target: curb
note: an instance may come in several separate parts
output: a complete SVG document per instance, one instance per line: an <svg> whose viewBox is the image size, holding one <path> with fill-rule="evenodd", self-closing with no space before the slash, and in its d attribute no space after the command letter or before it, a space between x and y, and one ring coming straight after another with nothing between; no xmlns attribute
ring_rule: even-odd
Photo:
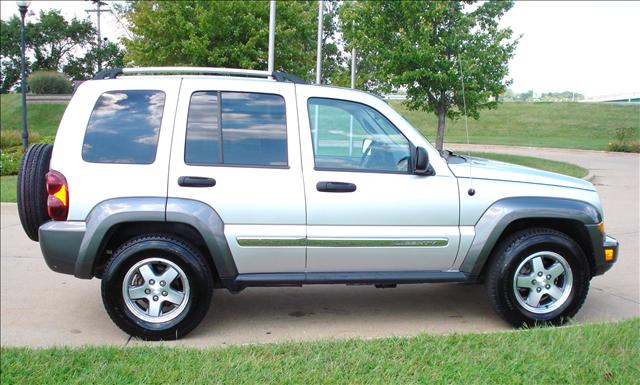
<svg viewBox="0 0 640 385"><path fill-rule="evenodd" d="M590 170L588 170L588 174L584 177L582 179L587 181L592 182L595 177L595 174Z"/></svg>

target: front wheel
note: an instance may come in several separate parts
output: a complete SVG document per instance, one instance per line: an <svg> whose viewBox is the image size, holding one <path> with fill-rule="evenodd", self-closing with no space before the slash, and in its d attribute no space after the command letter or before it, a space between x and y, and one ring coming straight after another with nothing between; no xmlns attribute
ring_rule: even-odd
<svg viewBox="0 0 640 385"><path fill-rule="evenodd" d="M546 324L561 325L575 315L585 301L589 286L590 275L589 266L583 251L575 241L563 233L551 229L541 228L533 228L517 232L508 237L499 244L491 258L493 262L488 271L486 285L489 300L496 311L501 317L515 326Z"/></svg>
<svg viewBox="0 0 640 385"><path fill-rule="evenodd" d="M196 327L205 316L210 304L213 285L213 279L206 262L202 255L182 241L169 236L156 235L138 237L127 242L118 249L107 266L102 281L102 294L104 306L112 320L125 332L145 340L173 340L185 335Z"/></svg>

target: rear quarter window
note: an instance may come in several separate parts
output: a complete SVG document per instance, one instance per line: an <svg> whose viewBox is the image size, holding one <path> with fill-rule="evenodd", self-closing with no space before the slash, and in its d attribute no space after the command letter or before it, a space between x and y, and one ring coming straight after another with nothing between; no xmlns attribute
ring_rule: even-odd
<svg viewBox="0 0 640 385"><path fill-rule="evenodd" d="M163 91L155 90L123 90L105 92L98 99L91 114L86 130L82 150L82 159L88 162L99 163L138 164L152 164L155 160L166 95Z"/></svg>

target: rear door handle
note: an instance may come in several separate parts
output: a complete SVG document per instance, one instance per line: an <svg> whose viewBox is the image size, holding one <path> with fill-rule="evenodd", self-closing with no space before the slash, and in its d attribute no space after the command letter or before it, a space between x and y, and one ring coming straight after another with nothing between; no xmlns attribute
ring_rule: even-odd
<svg viewBox="0 0 640 385"><path fill-rule="evenodd" d="M189 176L180 176L178 179L179 186L186 187L212 187L216 185L216 180L212 178L203 177Z"/></svg>
<svg viewBox="0 0 640 385"><path fill-rule="evenodd" d="M322 181L317 183L316 187L318 191L323 192L337 192L341 193L348 192L352 192L356 191L357 186L353 183L339 182L326 181Z"/></svg>

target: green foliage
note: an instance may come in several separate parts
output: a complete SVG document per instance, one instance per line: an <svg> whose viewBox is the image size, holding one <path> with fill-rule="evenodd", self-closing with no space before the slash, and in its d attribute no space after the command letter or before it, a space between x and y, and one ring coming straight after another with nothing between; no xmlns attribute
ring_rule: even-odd
<svg viewBox="0 0 640 385"><path fill-rule="evenodd" d="M21 76L20 45L20 19L15 15L9 19L0 21L0 92L3 93L9 92L13 86L17 83Z"/></svg>
<svg viewBox="0 0 640 385"><path fill-rule="evenodd" d="M22 144L21 132L16 130L2 130L0 133L0 148L4 150L5 149L10 149L13 147L20 147ZM29 134L29 141L32 143L48 143L43 140L50 137L42 137L38 132L33 132Z"/></svg>
<svg viewBox="0 0 640 385"><path fill-rule="evenodd" d="M269 7L269 2L242 1L228 2L219 1L213 2L200 0L184 2L148 1L135 2L125 12L134 38L123 40L128 51L124 59L140 66L212 66L267 70ZM295 74L309 80L314 79L317 29L317 2L313 1L277 2L275 69ZM336 27L332 11L335 15L336 5L332 3L327 6L328 12L324 19L325 35L324 57L328 71L324 72L325 80L333 79L343 58L331 36ZM328 65L332 60L335 65Z"/></svg>
<svg viewBox="0 0 640 385"><path fill-rule="evenodd" d="M71 21L67 21L58 10L50 10L46 12L41 10L39 14L38 22L30 26L29 34L35 59L32 70L48 70L57 71L61 69L65 58L73 49L80 46L84 46L92 42L96 32L89 20L79 20L74 17Z"/></svg>
<svg viewBox="0 0 640 385"><path fill-rule="evenodd" d="M0 175L4 176L9 175L17 175L19 170L20 162L23 153L21 147L12 147L8 149L0 149Z"/></svg>
<svg viewBox="0 0 640 385"><path fill-rule="evenodd" d="M635 384L640 374L638 359L640 352L640 320L635 319L612 323L477 334L457 334L442 336L426 335L365 340L360 339L236 346L223 348L187 348L166 344L137 347L102 346L75 348L60 347L39 349L2 347L0 356L3 383L12 384L244 384L499 384Z"/></svg>
<svg viewBox="0 0 640 385"><path fill-rule="evenodd" d="M608 143L608 151L629 152L640 153L640 127L633 128L631 127L618 127L615 132L615 140Z"/></svg>
<svg viewBox="0 0 640 385"><path fill-rule="evenodd" d="M72 91L72 83L61 73L53 71L35 71L29 76L27 81L30 92L37 94L70 94Z"/></svg>
<svg viewBox="0 0 640 385"><path fill-rule="evenodd" d="M111 42L107 42L100 47L94 46L85 53L83 57L73 57L69 59L67 64L63 68L63 72L74 80L87 80L92 78L98 70L98 62L102 68L119 68L124 67L124 56L125 52L118 44Z"/></svg>
<svg viewBox="0 0 640 385"><path fill-rule="evenodd" d="M496 108L498 95L505 91L509 81L505 81L508 71L508 61L513 56L517 41L511 40L512 32L509 28L499 28L498 21L513 5L512 1L478 3L474 1L464 2L412 1L361 1L345 3L340 12L343 32L349 47L355 46L365 59L377 71L375 79L387 88L407 88L407 105L410 109L434 112L439 118L437 147L441 149L444 138L445 117L457 118L463 109L461 67L464 74L466 105L469 116L477 119L482 108Z"/></svg>
<svg viewBox="0 0 640 385"><path fill-rule="evenodd" d="M39 70L64 71L70 78L77 80L84 80L93 76L97 70L99 60L105 66L123 66L124 51L118 45L112 42L103 42L101 51L97 49L97 33L90 21L76 19L66 20L59 11L54 9L46 12L40 11L38 18L34 21L28 16L25 28L25 41L27 73ZM2 65L0 71L0 92L5 93L11 91L20 80L20 19L16 14L6 20L2 20L0 26L0 59ZM74 54L78 47L89 49L81 55ZM30 56L35 59L31 64Z"/></svg>

